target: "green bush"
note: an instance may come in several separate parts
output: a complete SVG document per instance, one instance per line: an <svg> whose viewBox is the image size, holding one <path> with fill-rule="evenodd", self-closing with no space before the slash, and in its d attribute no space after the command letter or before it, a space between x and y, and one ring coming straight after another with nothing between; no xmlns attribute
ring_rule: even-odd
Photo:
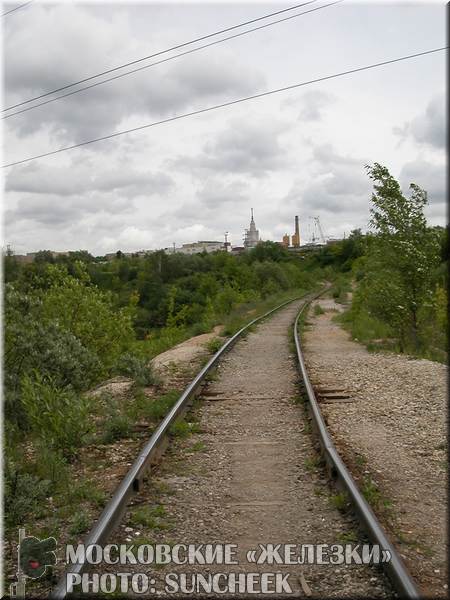
<svg viewBox="0 0 450 600"><path fill-rule="evenodd" d="M215 337L208 341L206 345L207 350L212 354L214 354L221 348L224 343L223 339L219 337Z"/></svg>
<svg viewBox="0 0 450 600"><path fill-rule="evenodd" d="M160 398L151 399L149 403L145 408L145 415L152 420L157 422L164 418L168 412L179 398L180 394L179 390L173 390L159 397Z"/></svg>
<svg viewBox="0 0 450 600"><path fill-rule="evenodd" d="M128 437L130 435L131 427L131 422L127 416L119 414L115 414L106 421L105 428L102 438L103 443L107 444L112 443L120 439Z"/></svg>
<svg viewBox="0 0 450 600"><path fill-rule="evenodd" d="M51 482L47 480L42 480L31 474L21 471L17 464L12 461L7 459L4 466L4 507L5 523L7 527L13 527L24 524L26 519L32 514L42 510L50 490Z"/></svg>
<svg viewBox="0 0 450 600"><path fill-rule="evenodd" d="M50 448L43 440L38 440L35 449L36 455L32 465L33 473L38 476L40 480L48 480L52 486L52 490L56 489L60 490L67 487L69 483L69 479L68 462L61 451Z"/></svg>
<svg viewBox="0 0 450 600"><path fill-rule="evenodd" d="M58 388L50 377L45 378L35 371L34 378L25 376L22 382L22 401L32 433L38 438L44 434L47 445L52 448L61 451L64 457L73 458L77 450L84 442L87 435L92 429L92 423L90 417L90 405L91 401L88 397L79 395L69 388L64 389Z"/></svg>
<svg viewBox="0 0 450 600"><path fill-rule="evenodd" d="M126 353L120 357L116 367L118 373L124 376L131 377L138 386L146 386L155 385L158 383L158 379L152 369L151 364L131 353Z"/></svg>
<svg viewBox="0 0 450 600"><path fill-rule="evenodd" d="M69 531L72 535L78 535L86 532L89 528L92 521L87 513L83 511L78 511L80 512L75 513L72 520Z"/></svg>

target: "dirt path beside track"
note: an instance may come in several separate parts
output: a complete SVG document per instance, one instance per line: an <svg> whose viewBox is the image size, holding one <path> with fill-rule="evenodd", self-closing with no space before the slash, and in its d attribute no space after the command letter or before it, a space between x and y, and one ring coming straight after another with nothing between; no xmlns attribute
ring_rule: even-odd
<svg viewBox="0 0 450 600"><path fill-rule="evenodd" d="M304 334L304 348L307 367L312 383L319 395L321 390L343 390L346 399L326 399L327 391L319 401L326 420L338 448L361 485L366 485L370 496L377 506L376 511L389 528L393 540L425 594L441 598L447 595L447 456L446 426L447 410L447 366L432 361L411 359L405 356L369 353L364 346L351 340L349 334L331 319L343 307L326 298L315 302L325 310L325 314L315 315L312 306L308 319L310 326Z"/></svg>

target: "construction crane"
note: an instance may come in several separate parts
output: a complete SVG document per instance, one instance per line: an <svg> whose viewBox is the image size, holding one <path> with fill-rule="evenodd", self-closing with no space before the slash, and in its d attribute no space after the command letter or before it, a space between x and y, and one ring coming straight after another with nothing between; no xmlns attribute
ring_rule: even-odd
<svg viewBox="0 0 450 600"><path fill-rule="evenodd" d="M317 241L318 242L324 245L326 244L326 239L320 223L320 220L318 216L314 217L309 217L309 219L313 220L313 227L312 232L311 241L314 245ZM316 233L318 234L316 237Z"/></svg>

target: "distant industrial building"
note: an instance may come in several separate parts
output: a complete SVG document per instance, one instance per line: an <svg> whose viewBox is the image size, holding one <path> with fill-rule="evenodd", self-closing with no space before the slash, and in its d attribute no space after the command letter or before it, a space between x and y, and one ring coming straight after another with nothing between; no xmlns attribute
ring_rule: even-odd
<svg viewBox="0 0 450 600"><path fill-rule="evenodd" d="M22 263L29 263L33 262L38 252L32 252L25 255L18 254L14 254L15 259L19 262ZM68 252L62 251L61 252L57 251L46 251L49 252L52 257L53 258L57 258L59 256L63 256L68 255Z"/></svg>
<svg viewBox="0 0 450 600"><path fill-rule="evenodd" d="M244 248L248 249L256 247L260 240L259 237L259 232L256 228L253 215L253 207L251 210L251 219L249 229L245 229L244 242Z"/></svg>
<svg viewBox="0 0 450 600"><path fill-rule="evenodd" d="M172 251L190 255L204 252L209 253L219 251L223 251L226 249L223 242L219 241L200 241L196 242L182 244L181 248L176 248Z"/></svg>
<svg viewBox="0 0 450 600"><path fill-rule="evenodd" d="M286 233L283 237L281 242L277 243L286 248L300 248L300 238L299 221L299 217L295 215L295 228L294 233L291 237Z"/></svg>
<svg viewBox="0 0 450 600"><path fill-rule="evenodd" d="M282 240L281 245L287 248L290 246L290 237L287 233L283 236Z"/></svg>

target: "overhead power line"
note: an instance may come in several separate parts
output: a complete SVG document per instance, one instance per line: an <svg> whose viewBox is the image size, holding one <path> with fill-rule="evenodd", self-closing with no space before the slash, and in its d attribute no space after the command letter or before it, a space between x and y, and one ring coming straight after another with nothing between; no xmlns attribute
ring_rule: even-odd
<svg viewBox="0 0 450 600"><path fill-rule="evenodd" d="M7 119L14 116L71 96L83 91L90 89L121 78L126 76L175 59L184 56L191 54L198 51L248 34L298 17L312 12L338 4L345 0L335 0L335 1L292 15L250 29L194 48L186 51L132 70L125 72L95 83L79 88L75 90L19 110L2 117L2 119Z"/></svg>
<svg viewBox="0 0 450 600"><path fill-rule="evenodd" d="M22 4L18 6L3 13L2 14L1 16L3 17L7 16L7 15L25 7L26 6L32 3L35 0L29 0L29 1Z"/></svg>
<svg viewBox="0 0 450 600"><path fill-rule="evenodd" d="M417 53L349 70L303 82L283 87L215 105L211 107L200 109L147 124L107 135L38 155L3 165L2 168L6 168L63 152L101 141L121 136L130 133L182 119L248 101L260 98L312 84L359 72L378 67L442 51L448 49L448 45L444 47L438 48Z"/></svg>
<svg viewBox="0 0 450 600"><path fill-rule="evenodd" d="M181 48L239 28L279 14L294 10L303 6L316 2L318 0L307 0L309 1L284 9L229 27L194 39L189 41L178 44L169 48L129 62L68 84L8 107L3 110L3 112L10 110L17 107L69 88L78 85L124 68Z"/></svg>

